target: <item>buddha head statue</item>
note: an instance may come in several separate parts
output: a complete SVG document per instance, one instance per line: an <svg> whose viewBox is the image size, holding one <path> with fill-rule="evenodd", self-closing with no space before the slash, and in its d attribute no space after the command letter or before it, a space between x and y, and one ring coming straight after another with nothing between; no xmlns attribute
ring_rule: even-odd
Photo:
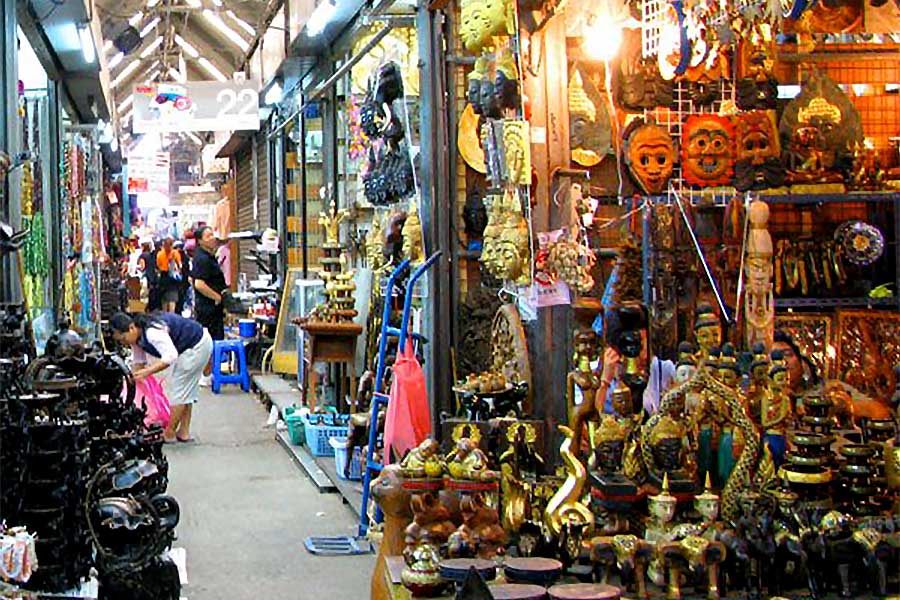
<svg viewBox="0 0 900 600"><path fill-rule="evenodd" d="M771 354L771 365L769 371L769 377L772 388L777 391L786 391L789 387L789 373L784 356L783 352L779 350L774 350Z"/></svg>
<svg viewBox="0 0 900 600"><path fill-rule="evenodd" d="M720 507L720 497L714 493L711 484L710 473L707 471L704 489L703 493L695 496L694 501L695 510L700 514L706 523L712 523L718 518Z"/></svg>
<svg viewBox="0 0 900 600"><path fill-rule="evenodd" d="M752 349L753 357L750 367L750 372L752 380L757 383L765 381L768 376L769 364L769 356L763 343L755 343Z"/></svg>
<svg viewBox="0 0 900 600"><path fill-rule="evenodd" d="M708 356L710 349L721 345L722 339L722 330L720 321L713 308L708 304L702 304L697 306L695 313L694 330L695 337L699 352L702 358Z"/></svg>
<svg viewBox="0 0 900 600"><path fill-rule="evenodd" d="M658 469L664 472L674 472L682 467L682 456L683 438L685 434L685 428L670 415L666 414L656 423L650 433L651 452L654 462Z"/></svg>
<svg viewBox="0 0 900 600"><path fill-rule="evenodd" d="M481 56L476 60L474 69L467 75L467 88L466 95L467 101L471 104L476 115L483 115L483 109L481 105L481 87L483 79L489 79L490 75L490 64L486 56Z"/></svg>
<svg viewBox="0 0 900 600"><path fill-rule="evenodd" d="M664 525L672 522L674 518L677 505L677 499L669 493L669 485L668 472L663 477L661 492L657 495L649 496L648 501L648 508L651 515L659 524Z"/></svg>
<svg viewBox="0 0 900 600"><path fill-rule="evenodd" d="M510 11L511 6L508 0L462 0L461 7L460 36L467 51L477 53L490 44L492 36L508 34Z"/></svg>
<svg viewBox="0 0 900 600"><path fill-rule="evenodd" d="M408 213L402 229L403 243L403 254L414 264L423 261L422 228L418 213L418 203L416 198L413 198L409 205Z"/></svg>
<svg viewBox="0 0 900 600"><path fill-rule="evenodd" d="M684 180L693 185L701 187L719 186L728 184L731 180L734 164L734 129L729 118L715 114L695 114L688 117L683 126L681 149L681 166Z"/></svg>
<svg viewBox="0 0 900 600"><path fill-rule="evenodd" d="M675 144L667 130L651 122L636 121L626 133L625 142L625 160L632 178L641 190L647 194L659 194L663 193L672 174L676 160Z"/></svg>
<svg viewBox="0 0 900 600"><path fill-rule="evenodd" d="M740 380L740 371L737 363L737 359L734 346L730 343L726 343L722 347L718 365L718 378L721 382L730 387L736 388Z"/></svg>
<svg viewBox="0 0 900 600"><path fill-rule="evenodd" d="M625 445L628 432L627 428L612 415L605 414L593 437L593 445L596 449L595 454L599 471L609 473L621 471Z"/></svg>
<svg viewBox="0 0 900 600"><path fill-rule="evenodd" d="M696 348L691 344L687 342L683 342L679 344L678 353L678 361L676 366L675 377L676 382L680 384L684 384L696 373L697 365L695 358Z"/></svg>
<svg viewBox="0 0 900 600"><path fill-rule="evenodd" d="M585 167L592 167L600 163L609 148L611 141L611 135L608 127L604 127L606 114L601 112L603 107L598 107L588 94L581 71L575 67L568 83L568 98L570 122L570 145L573 161Z"/></svg>
<svg viewBox="0 0 900 600"><path fill-rule="evenodd" d="M633 398L631 389L626 385L617 385L612 394L612 405L613 409L617 415L624 417L630 416L634 414Z"/></svg>
<svg viewBox="0 0 900 600"><path fill-rule="evenodd" d="M510 48L504 48L500 53L496 61L494 82L498 105L501 110L519 108L520 103L519 92L519 75L515 57Z"/></svg>
<svg viewBox="0 0 900 600"><path fill-rule="evenodd" d="M742 113L736 119L736 138L735 187L741 191L778 187L784 184L785 169L781 159L781 151L779 137L774 118L774 114L767 111L758 110Z"/></svg>

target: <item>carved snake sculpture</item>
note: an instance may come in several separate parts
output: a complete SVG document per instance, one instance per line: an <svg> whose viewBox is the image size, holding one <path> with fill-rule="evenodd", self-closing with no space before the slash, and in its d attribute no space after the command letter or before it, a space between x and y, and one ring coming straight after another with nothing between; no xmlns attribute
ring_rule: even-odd
<svg viewBox="0 0 900 600"><path fill-rule="evenodd" d="M683 384L668 391L661 400L659 411L651 417L642 429L641 436L642 447L646 449L642 454L649 472L652 467L652 458L649 449L650 434L663 415L670 414L678 397L692 392L707 391L723 401L726 411L726 419L739 429L744 439L744 447L722 492L722 514L725 519L731 519L738 515L739 507L739 496L742 489L752 483L752 473L759 454L760 440L759 434L746 412L743 402L736 391L715 379L701 364L695 374Z"/></svg>

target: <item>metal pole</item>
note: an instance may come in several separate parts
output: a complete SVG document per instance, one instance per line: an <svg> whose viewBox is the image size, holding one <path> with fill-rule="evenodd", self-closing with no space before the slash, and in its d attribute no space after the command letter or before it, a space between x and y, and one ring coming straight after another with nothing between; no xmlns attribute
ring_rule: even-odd
<svg viewBox="0 0 900 600"><path fill-rule="evenodd" d="M306 136L305 115L301 112L297 114L300 139L298 145L300 173L301 222L302 269L304 279L308 279L308 225L307 202L306 147Z"/></svg>

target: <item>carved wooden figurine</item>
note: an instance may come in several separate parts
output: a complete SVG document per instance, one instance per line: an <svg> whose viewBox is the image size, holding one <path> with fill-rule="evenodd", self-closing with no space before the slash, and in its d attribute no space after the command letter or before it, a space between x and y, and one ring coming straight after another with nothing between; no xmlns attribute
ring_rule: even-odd
<svg viewBox="0 0 900 600"><path fill-rule="evenodd" d="M745 279L747 283L745 297L745 317L746 321L745 340L747 347L752 347L759 342L767 348L771 348L773 342L775 309L772 279L773 273L773 245L771 236L767 228L769 216L769 207L764 201L754 200L750 205L748 212L750 229L747 241L747 252L745 266Z"/></svg>

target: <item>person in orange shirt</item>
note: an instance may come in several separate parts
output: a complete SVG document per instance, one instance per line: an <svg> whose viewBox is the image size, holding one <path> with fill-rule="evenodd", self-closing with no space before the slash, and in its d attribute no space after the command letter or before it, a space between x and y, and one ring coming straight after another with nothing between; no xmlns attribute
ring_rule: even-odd
<svg viewBox="0 0 900 600"><path fill-rule="evenodd" d="M164 241L156 256L156 264L159 275L159 282L162 310L166 312L174 312L178 302L180 287L180 281L182 277L182 260L181 253L173 247L174 239L169 235Z"/></svg>

